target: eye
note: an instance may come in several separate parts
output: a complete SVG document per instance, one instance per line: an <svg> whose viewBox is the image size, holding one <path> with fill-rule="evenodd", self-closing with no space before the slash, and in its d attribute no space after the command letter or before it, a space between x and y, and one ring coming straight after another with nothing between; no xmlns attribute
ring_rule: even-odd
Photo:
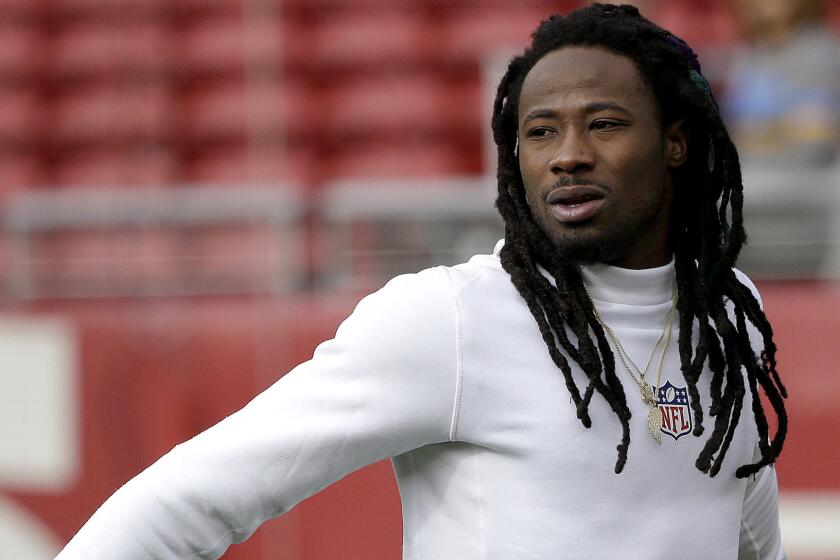
<svg viewBox="0 0 840 560"><path fill-rule="evenodd" d="M538 140L547 138L553 135L554 131L551 129L543 127L538 127L528 131L527 136L528 138L532 138Z"/></svg>
<svg viewBox="0 0 840 560"><path fill-rule="evenodd" d="M614 129L621 127L626 126L626 123L618 121L602 119L594 120L590 125L590 129L598 131L606 131Z"/></svg>

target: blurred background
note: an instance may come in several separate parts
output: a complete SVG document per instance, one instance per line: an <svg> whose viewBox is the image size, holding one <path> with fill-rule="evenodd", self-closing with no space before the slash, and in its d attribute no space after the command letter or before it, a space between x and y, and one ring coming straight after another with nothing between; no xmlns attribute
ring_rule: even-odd
<svg viewBox="0 0 840 560"><path fill-rule="evenodd" d="M491 99L507 59L523 47L540 19L584 4L566 0L0 0L0 552L4 559L48 560L118 486L169 449L236 410L328 339L357 300L396 274L459 261L490 250L503 231L493 208L495 159L489 128ZM652 0L636 3L648 17L681 36L697 50L743 158L749 243L740 265L758 282L779 346L780 369L789 389L790 436L779 465L784 538L791 560L840 560L840 453L831 433L840 418L834 347L840 324L840 170L840 0ZM225 558L294 560L398 558L401 541L399 497L387 462L351 475L230 549Z"/></svg>

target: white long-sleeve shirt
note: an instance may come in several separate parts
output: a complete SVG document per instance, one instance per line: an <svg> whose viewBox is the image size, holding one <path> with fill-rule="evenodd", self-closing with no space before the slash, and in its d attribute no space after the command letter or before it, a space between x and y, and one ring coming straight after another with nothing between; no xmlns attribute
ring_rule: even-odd
<svg viewBox="0 0 840 560"><path fill-rule="evenodd" d="M776 473L769 467L750 480L736 479L734 469L752 460L758 437L748 401L720 474L712 480L693 465L707 438L684 433L691 420L681 402L683 381L675 343L666 354L660 387L670 384L667 432L658 446L646 431L648 408L617 359L617 374L622 381L631 411L631 447L624 473L613 473L621 430L618 419L597 392L589 408L593 426L587 430L578 421L561 373L552 361L533 318L494 254L477 256L461 266L435 268L397 278L361 302L332 339L318 346L312 359L295 368L240 411L173 450L113 494L66 547L56 560L119 560L219 558L231 543L244 541L259 526L353 470L391 456L403 502L404 560L543 560L608 558L647 559L784 559L778 531ZM596 264L582 271L601 318L611 326L634 363L644 364L661 334L671 303L674 266L634 271ZM708 373L698 382L703 408L709 408ZM579 387L586 386L584 373L570 360Z"/></svg>

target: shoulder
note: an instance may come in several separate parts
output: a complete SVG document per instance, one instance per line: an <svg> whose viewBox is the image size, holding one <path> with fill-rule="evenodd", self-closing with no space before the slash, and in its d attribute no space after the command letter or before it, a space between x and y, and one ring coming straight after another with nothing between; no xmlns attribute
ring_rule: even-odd
<svg viewBox="0 0 840 560"><path fill-rule="evenodd" d="M517 295L508 274L501 266L498 254L480 254L472 257L467 262L451 266L438 266L415 273L396 276L375 292L362 299L348 319L338 330L375 330L380 338L409 335L430 336L435 340L440 339L441 332L447 332L466 315L472 316L487 307L487 301L493 301L495 306L508 299L517 301Z"/></svg>
<svg viewBox="0 0 840 560"><path fill-rule="evenodd" d="M491 255L476 255L465 263L450 267L446 267L446 272L451 279L454 287L460 294L484 286L497 284L499 280L508 278L507 274L501 266L498 257Z"/></svg>
<svg viewBox="0 0 840 560"><path fill-rule="evenodd" d="M367 307L381 305L395 305L405 310L438 301L461 297L469 297L477 292L482 292L488 288L496 288L500 287L513 289L508 273L502 268L498 252L502 244L500 241L493 252L484 254L475 254L464 262L449 266L436 266L413 273L400 275L391 279L380 289L361 300L360 307Z"/></svg>
<svg viewBox="0 0 840 560"><path fill-rule="evenodd" d="M479 255L465 263L453 266L437 266L414 273L398 275L387 282L383 287L361 299L352 313L339 330L352 326L356 328L376 327L381 336L386 336L384 329L393 329L397 332L420 331L438 328L445 324L454 322L459 311L459 298L486 275L486 269L491 268Z"/></svg>
<svg viewBox="0 0 840 560"><path fill-rule="evenodd" d="M499 255L503 242L499 241L492 253L475 255L466 262L450 267L443 267L450 279L457 296L466 298L475 297L482 299L486 297L491 297L495 299L505 291L513 293L515 290L508 274L502 267Z"/></svg>
<svg viewBox="0 0 840 560"><path fill-rule="evenodd" d="M410 274L400 275L390 280L380 289L363 298L348 317L340 324L333 338L319 345L314 354L315 358L340 357L343 361L363 364L369 369L394 373L429 367L447 357L456 337L457 310L451 284L441 266ZM433 369L446 369L439 364Z"/></svg>
<svg viewBox="0 0 840 560"><path fill-rule="evenodd" d="M423 270L416 273L399 275L391 279L380 289L363 298L358 304L348 320L356 324L375 322L382 326L392 324L400 324L403 330L411 324L433 320L445 310L452 308L453 292L452 284L443 266Z"/></svg>
<svg viewBox="0 0 840 560"><path fill-rule="evenodd" d="M755 285L749 277L743 272L736 268L737 269L733 269L736 279L743 285L748 288L753 295L756 299L761 307L763 308L763 303L759 291Z"/></svg>
<svg viewBox="0 0 840 560"><path fill-rule="evenodd" d="M401 309L407 311L422 309L429 305L436 305L449 303L460 298L485 297L488 290L513 289L509 276L502 267L498 254L476 254L466 262L450 266L438 266L415 273L401 275L393 278L382 288L361 301L366 304L372 303Z"/></svg>

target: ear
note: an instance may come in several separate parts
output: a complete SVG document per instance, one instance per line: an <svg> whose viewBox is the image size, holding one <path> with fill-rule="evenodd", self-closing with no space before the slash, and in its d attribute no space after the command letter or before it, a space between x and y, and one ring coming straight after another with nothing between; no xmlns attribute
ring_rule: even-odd
<svg viewBox="0 0 840 560"><path fill-rule="evenodd" d="M684 164L688 157L688 134L684 126L684 120L680 120L666 126L664 131L665 149L665 156L669 167L675 168Z"/></svg>

